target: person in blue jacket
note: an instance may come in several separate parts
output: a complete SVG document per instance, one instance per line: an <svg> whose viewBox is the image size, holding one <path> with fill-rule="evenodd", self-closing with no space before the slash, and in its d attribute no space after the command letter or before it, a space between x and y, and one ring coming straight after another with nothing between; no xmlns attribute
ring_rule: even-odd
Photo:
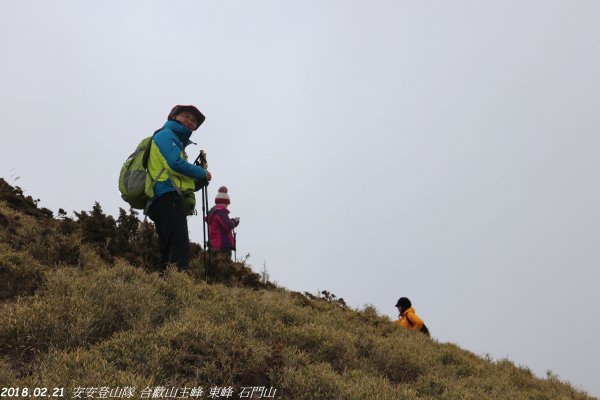
<svg viewBox="0 0 600 400"><path fill-rule="evenodd" d="M160 244L160 265L163 272L168 263L176 264L179 270L187 270L190 255L187 216L193 213L195 206L195 197L194 192L198 190L212 178L210 172L200 166L188 162L185 148L191 143L190 136L204 122L205 116L193 105L176 105L168 115L168 120L161 129L155 132L150 149L148 161L148 170L151 181L153 195L147 214L154 223Z"/></svg>

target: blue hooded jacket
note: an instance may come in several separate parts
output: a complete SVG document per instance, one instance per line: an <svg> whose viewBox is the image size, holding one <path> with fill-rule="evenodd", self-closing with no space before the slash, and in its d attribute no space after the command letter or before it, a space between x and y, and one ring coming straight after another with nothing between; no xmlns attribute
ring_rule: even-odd
<svg viewBox="0 0 600 400"><path fill-rule="evenodd" d="M180 153L190 144L195 144L189 140L192 132L178 121L170 120L164 124L163 128L154 134L153 141L171 169L179 174L187 176L196 180L200 180L206 178L206 170L199 166L190 163L182 157ZM154 187L154 195L153 200L169 192L177 190L169 179L156 183Z"/></svg>

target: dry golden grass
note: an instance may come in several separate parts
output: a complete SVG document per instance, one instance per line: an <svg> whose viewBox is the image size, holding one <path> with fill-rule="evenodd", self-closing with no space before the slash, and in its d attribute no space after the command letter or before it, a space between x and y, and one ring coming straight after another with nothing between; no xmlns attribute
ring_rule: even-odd
<svg viewBox="0 0 600 400"><path fill-rule="evenodd" d="M497 361L482 358L451 344L439 343L415 332L402 330L371 307L355 310L325 299L312 298L271 285L269 290L244 287L244 279L236 280L237 284L206 284L199 269L184 274L171 268L164 277L132 265L120 258L109 264L96 254L97 249L82 242L76 233L58 233L54 221L19 213L5 203L0 202L0 275L6 284L0 287L0 357L0 387L65 387L68 399L76 387L137 387L138 394L144 387L192 387L231 386L238 391L245 386L276 387L278 399L334 400L339 399L514 399L518 400L591 399L587 395L556 379L539 379L528 370L505 360ZM40 243L49 246L73 246L77 253L76 260L51 249L41 254ZM52 264L47 260L60 258Z"/></svg>

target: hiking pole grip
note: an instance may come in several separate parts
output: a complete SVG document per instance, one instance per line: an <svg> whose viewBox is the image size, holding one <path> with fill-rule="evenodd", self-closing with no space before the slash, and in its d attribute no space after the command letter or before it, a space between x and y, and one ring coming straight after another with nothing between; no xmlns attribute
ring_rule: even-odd
<svg viewBox="0 0 600 400"><path fill-rule="evenodd" d="M207 169L208 168L206 156L206 152L204 150L200 150L200 152L197 158L195 159L194 164L202 167L205 169Z"/></svg>
<svg viewBox="0 0 600 400"><path fill-rule="evenodd" d="M204 150L200 150L200 152L198 156L194 161L194 165L200 166L206 170L208 169L208 166L206 157L206 153ZM197 182L203 187L206 187L209 183L208 179L204 178L205 179L201 179Z"/></svg>

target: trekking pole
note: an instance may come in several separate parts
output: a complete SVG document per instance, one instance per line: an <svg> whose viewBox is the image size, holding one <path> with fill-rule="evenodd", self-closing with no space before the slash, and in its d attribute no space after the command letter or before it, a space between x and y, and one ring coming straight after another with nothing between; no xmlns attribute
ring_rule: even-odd
<svg viewBox="0 0 600 400"><path fill-rule="evenodd" d="M234 258L234 262L237 262L237 233L234 228L233 231L233 246Z"/></svg>
<svg viewBox="0 0 600 400"><path fill-rule="evenodd" d="M204 179L198 182L202 187L201 189L202 193L202 204L203 226L203 240L204 250L207 251L207 229L208 227L206 219L207 207L207 187L209 183L207 179ZM206 170L208 167L206 158L206 154L204 150L200 150L199 156L195 159L194 164L200 166Z"/></svg>
<svg viewBox="0 0 600 400"><path fill-rule="evenodd" d="M210 238L210 226L208 222L208 212L209 210L208 205L208 201L207 186L204 186L203 191L204 189L204 199L205 203L202 208L206 208L206 215L205 222L206 226L207 238L205 248L205 256L206 270L207 280L214 278L214 274L212 260L212 248Z"/></svg>
<svg viewBox="0 0 600 400"><path fill-rule="evenodd" d="M206 229L206 225L205 220L206 216L205 201L205 186L201 188L202 198L202 215L203 223L202 221L203 227L203 248L205 251L207 246Z"/></svg>
<svg viewBox="0 0 600 400"><path fill-rule="evenodd" d="M210 271L211 267L210 244L210 236L207 216L208 210L208 200L207 187L210 182L206 179L199 182L202 187L201 189L202 193L202 208L203 238L204 242L203 242L205 254L204 255L205 276L208 281L211 274ZM206 170L208 168L206 156L206 152L202 149L194 162L195 165L199 165Z"/></svg>

